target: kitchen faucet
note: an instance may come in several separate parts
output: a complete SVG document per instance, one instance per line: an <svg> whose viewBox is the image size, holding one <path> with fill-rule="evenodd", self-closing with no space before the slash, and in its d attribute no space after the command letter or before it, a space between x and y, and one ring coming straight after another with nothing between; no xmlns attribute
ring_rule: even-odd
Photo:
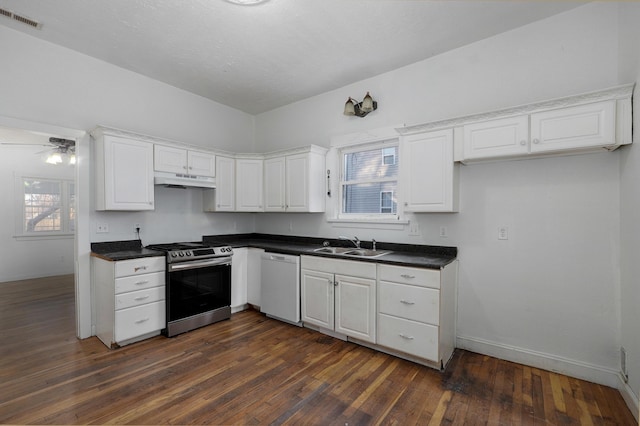
<svg viewBox="0 0 640 426"><path fill-rule="evenodd" d="M339 236L339 239L342 240L347 240L354 244L356 248L360 249L360 239L359 241L358 237L354 236L353 239L343 236Z"/></svg>

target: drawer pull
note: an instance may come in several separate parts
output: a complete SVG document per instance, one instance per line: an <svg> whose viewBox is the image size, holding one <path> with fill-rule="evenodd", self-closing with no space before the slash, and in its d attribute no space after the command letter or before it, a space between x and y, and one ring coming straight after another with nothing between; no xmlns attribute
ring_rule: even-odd
<svg viewBox="0 0 640 426"><path fill-rule="evenodd" d="M136 324L140 324L145 322L149 320L149 317L148 317L135 321Z"/></svg>
<svg viewBox="0 0 640 426"><path fill-rule="evenodd" d="M139 301L147 299L151 296L148 295L144 295L146 296L142 296L134 298L134 300Z"/></svg>
<svg viewBox="0 0 640 426"><path fill-rule="evenodd" d="M404 339L409 340L414 340L414 337L412 336L406 335L402 333L398 333L400 334L398 335Z"/></svg>
<svg viewBox="0 0 640 426"><path fill-rule="evenodd" d="M134 284L136 285L143 285L148 283L150 281L139 281Z"/></svg>
<svg viewBox="0 0 640 426"><path fill-rule="evenodd" d="M406 274L402 274L401 276L402 278L411 279L415 278L415 276L413 275Z"/></svg>
<svg viewBox="0 0 640 426"><path fill-rule="evenodd" d="M403 299L401 300L400 301L400 302L406 305L414 305L415 303L416 302L408 301Z"/></svg>
<svg viewBox="0 0 640 426"><path fill-rule="evenodd" d="M141 270L146 270L147 268L147 266L139 266L134 268L134 272L137 272Z"/></svg>

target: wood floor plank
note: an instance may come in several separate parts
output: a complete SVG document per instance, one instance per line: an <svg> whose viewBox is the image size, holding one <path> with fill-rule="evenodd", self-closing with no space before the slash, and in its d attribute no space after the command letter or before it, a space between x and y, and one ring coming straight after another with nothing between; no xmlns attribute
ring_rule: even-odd
<svg viewBox="0 0 640 426"><path fill-rule="evenodd" d="M268 318L253 310L234 314L231 319L168 339L160 336L112 351L95 338L79 341L75 337L73 276L65 276L0 284L0 332L4 344L0 346L0 424L209 424L402 425L450 424L457 425L527 425L532 424L637 425L617 390L549 372L457 349L445 373L350 343Z"/></svg>

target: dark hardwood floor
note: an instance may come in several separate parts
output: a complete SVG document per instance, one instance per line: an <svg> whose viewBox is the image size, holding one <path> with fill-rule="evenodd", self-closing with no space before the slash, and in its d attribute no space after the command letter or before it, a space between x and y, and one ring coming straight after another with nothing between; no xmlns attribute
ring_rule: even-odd
<svg viewBox="0 0 640 426"><path fill-rule="evenodd" d="M469 424L507 425L532 424L637 425L617 390L541 370L459 350L444 373L314 332L269 319L252 310L236 314L231 319L172 338L157 337L116 350L108 350L96 337L80 341L75 338L75 327L72 276L0 283L0 424L255 424L386 425Z"/></svg>

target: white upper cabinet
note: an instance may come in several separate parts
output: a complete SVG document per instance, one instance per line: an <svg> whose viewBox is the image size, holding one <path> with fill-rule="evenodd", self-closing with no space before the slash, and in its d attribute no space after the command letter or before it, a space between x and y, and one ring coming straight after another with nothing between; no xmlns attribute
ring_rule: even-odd
<svg viewBox="0 0 640 426"><path fill-rule="evenodd" d="M529 131L529 117L525 115L519 116L487 121L465 125L463 126L464 140L464 158L488 158L500 156L504 156L523 155L528 153Z"/></svg>
<svg viewBox="0 0 640 426"><path fill-rule="evenodd" d="M203 206L205 212L227 212L235 210L235 159L218 155L215 160L216 162L216 189L205 189L203 192Z"/></svg>
<svg viewBox="0 0 640 426"><path fill-rule="evenodd" d="M266 159L264 163L265 181L265 211L278 212L325 212L325 159L326 149L314 146L306 148L306 152L281 155Z"/></svg>
<svg viewBox="0 0 640 426"><path fill-rule="evenodd" d="M189 150L182 148L156 144L154 147L154 170L159 171L173 173L211 177L215 177L215 155L207 152Z"/></svg>
<svg viewBox="0 0 640 426"><path fill-rule="evenodd" d="M269 212L284 212L286 208L286 199L285 195L286 189L286 179L285 168L286 166L285 157L276 157L264 160L264 176L265 188L264 192L265 202L265 206L264 211Z"/></svg>
<svg viewBox="0 0 640 426"><path fill-rule="evenodd" d="M453 212L458 210L458 189L457 168L454 164L453 157L453 129L444 130L406 136L401 139L400 148L402 198L404 202L404 210L408 212Z"/></svg>
<svg viewBox="0 0 640 426"><path fill-rule="evenodd" d="M248 212L259 212L264 211L263 202L263 159L239 158L236 161L236 184L235 201L236 207L235 211Z"/></svg>
<svg viewBox="0 0 640 426"><path fill-rule="evenodd" d="M468 163L479 161L557 155L613 150L620 146L632 143L632 109L631 100L634 84L628 84L603 90L495 111L405 127L395 129L404 136L444 129L454 129L454 161Z"/></svg>
<svg viewBox="0 0 640 426"><path fill-rule="evenodd" d="M108 134L101 127L92 132L95 142L94 158L95 180L96 210L154 210L153 144L124 136Z"/></svg>
<svg viewBox="0 0 640 426"><path fill-rule="evenodd" d="M604 146L615 145L615 113L616 103L614 100L548 111L539 113L531 114L531 153L573 149L596 146Z"/></svg>

